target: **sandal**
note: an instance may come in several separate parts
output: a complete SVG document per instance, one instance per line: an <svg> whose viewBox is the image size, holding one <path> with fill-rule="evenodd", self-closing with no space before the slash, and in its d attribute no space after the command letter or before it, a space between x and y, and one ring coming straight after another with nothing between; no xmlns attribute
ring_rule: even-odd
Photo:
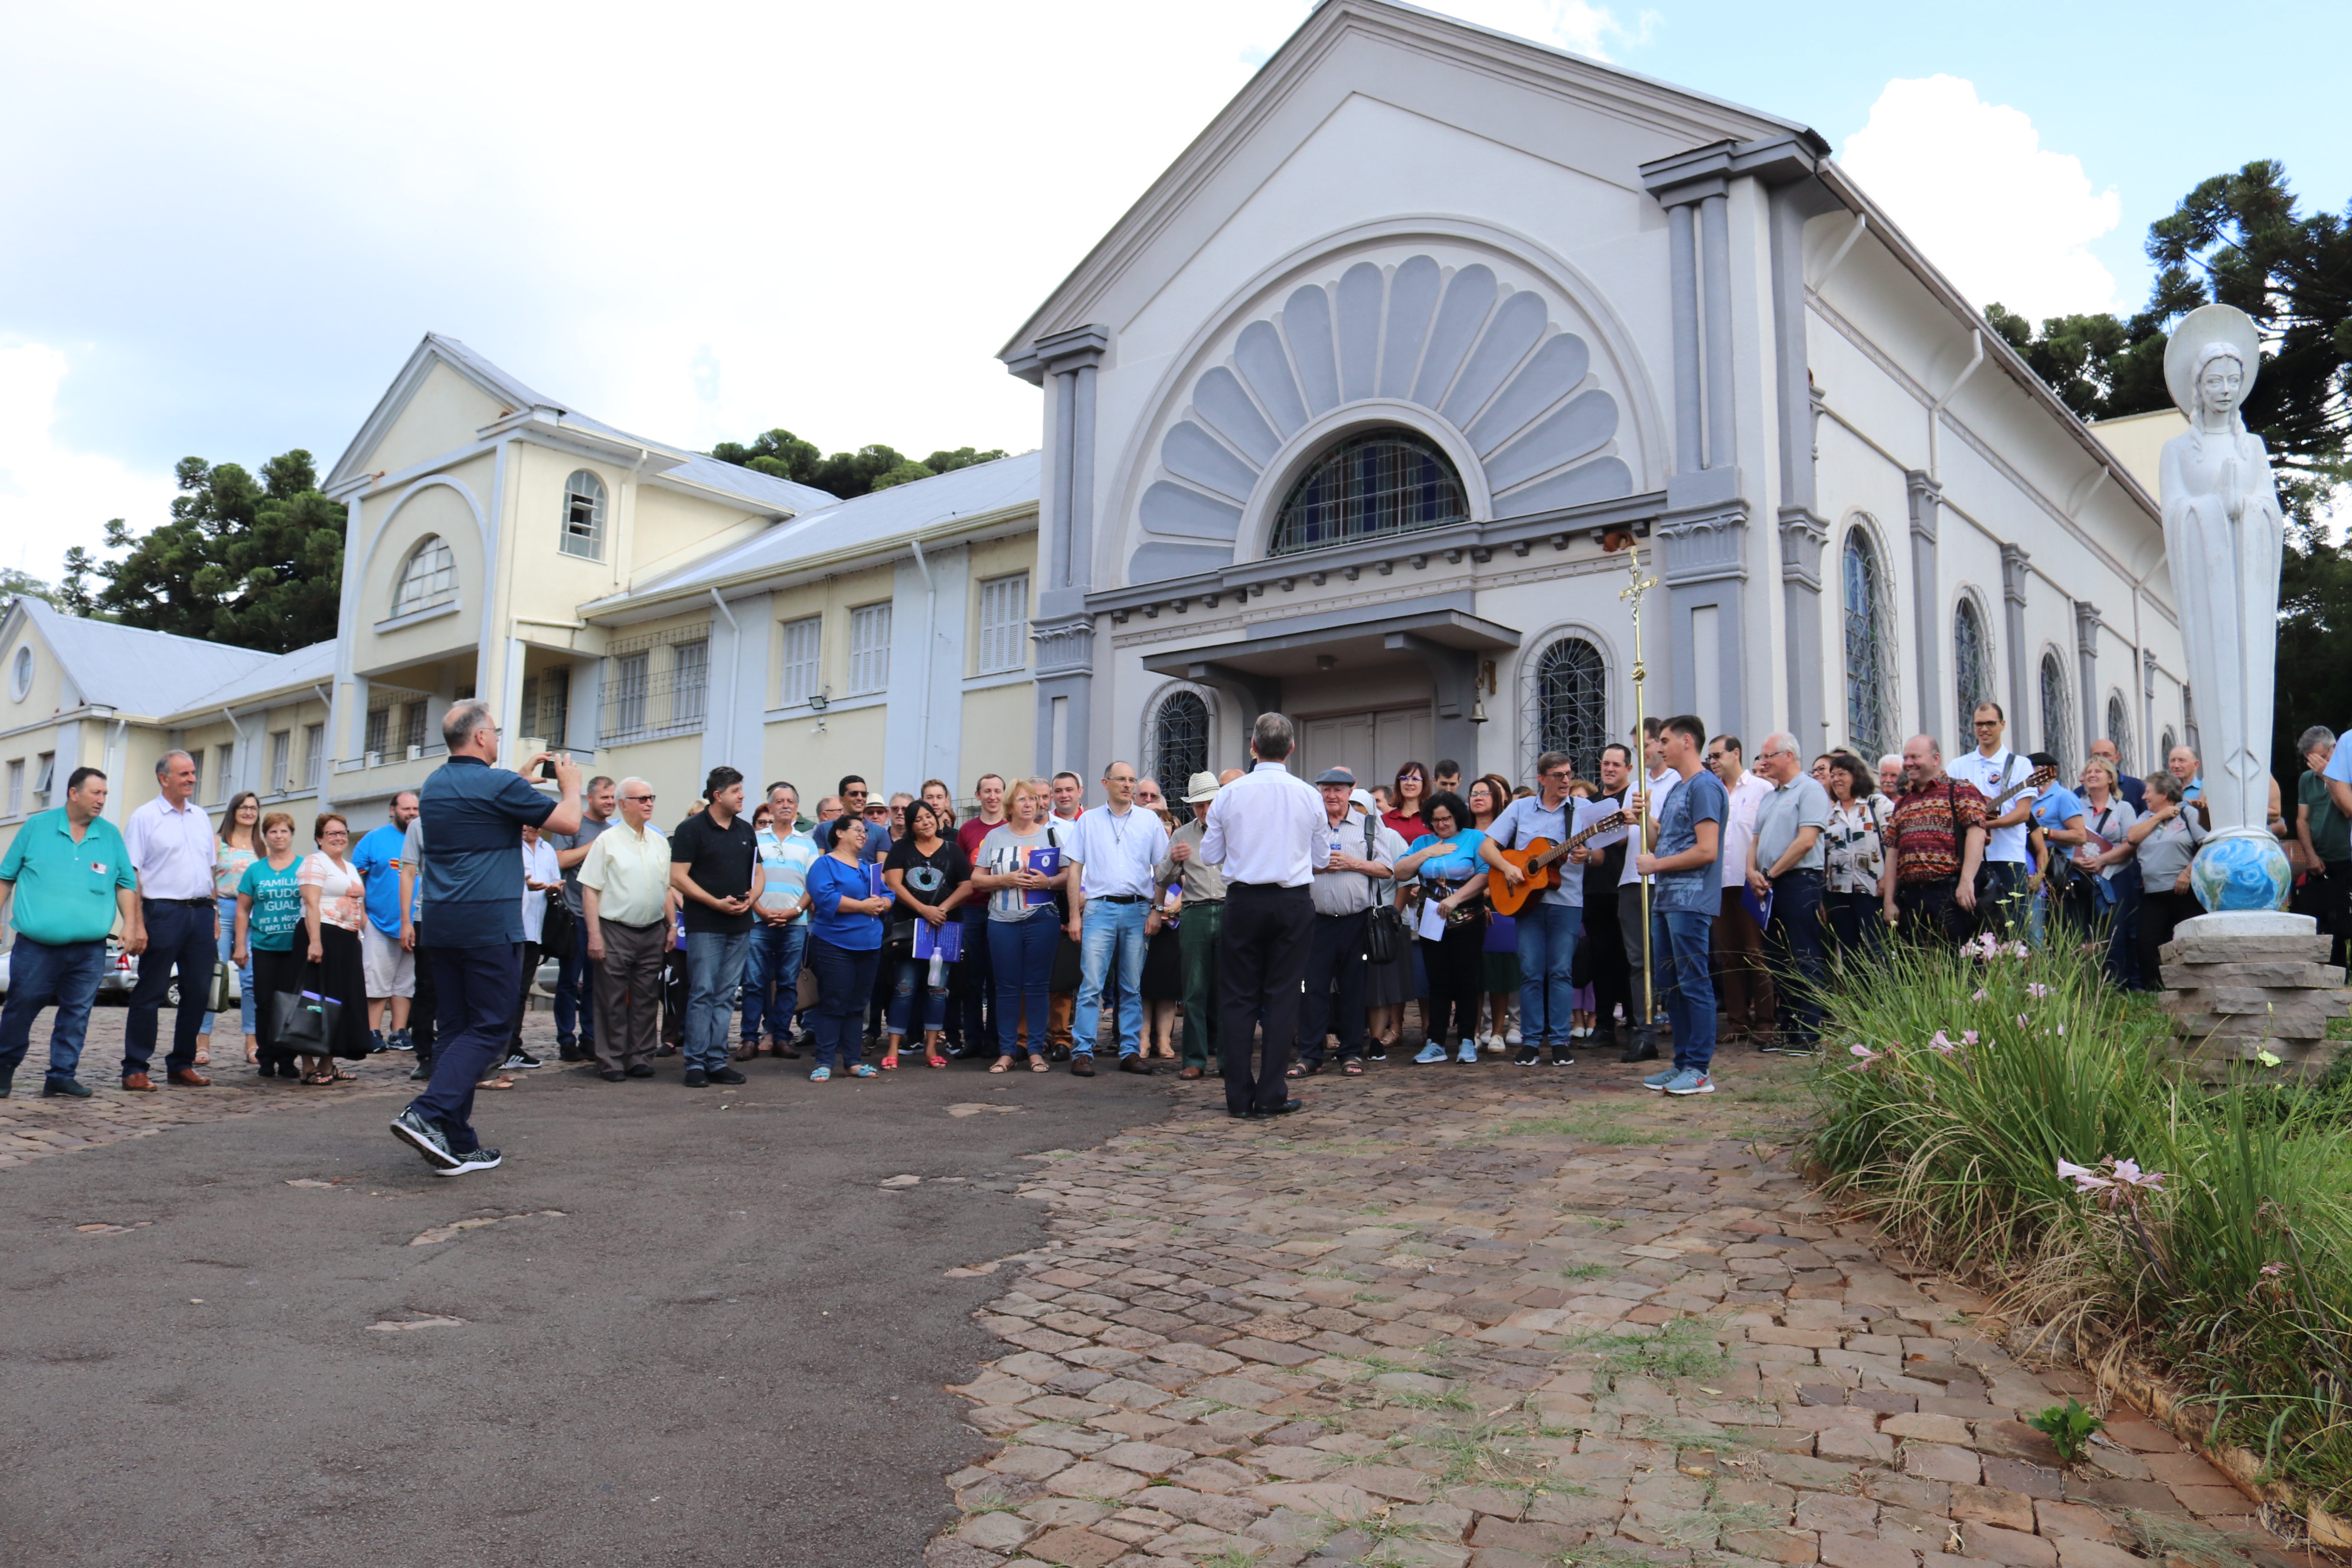
<svg viewBox="0 0 2352 1568"><path fill-rule="evenodd" d="M898 1064L897 1054L893 1053L885 1057L879 1065L881 1070L897 1070Z"/></svg>
<svg viewBox="0 0 2352 1568"><path fill-rule="evenodd" d="M946 1057L939 1055L929 1055L927 1058L927 1067L933 1068L943 1068L948 1065Z"/></svg>
<svg viewBox="0 0 2352 1568"><path fill-rule="evenodd" d="M862 1079L877 1077L877 1070L873 1065L861 1063L848 1069L851 1076Z"/></svg>
<svg viewBox="0 0 2352 1568"><path fill-rule="evenodd" d="M1050 1070L1050 1065L1046 1058L1041 1056L1033 1056L1030 1059L1030 1069L1034 1073L1044 1073Z"/></svg>
<svg viewBox="0 0 2352 1568"><path fill-rule="evenodd" d="M478 1081L475 1087L478 1090L503 1090L511 1089L517 1086L514 1079L500 1076L495 1078Z"/></svg>
<svg viewBox="0 0 2352 1568"><path fill-rule="evenodd" d="M812 1082L828 1082L832 1075L830 1069L824 1067L818 1067L811 1071L809 1078Z"/></svg>
<svg viewBox="0 0 2352 1568"><path fill-rule="evenodd" d="M1001 1056L986 1069L992 1074L1001 1074L1008 1072L1012 1069L1013 1058L1008 1056ZM938 1065L935 1058L934 1065Z"/></svg>
<svg viewBox="0 0 2352 1568"><path fill-rule="evenodd" d="M1342 1064L1342 1071L1345 1076L1362 1076L1365 1070L1361 1062L1351 1058Z"/></svg>

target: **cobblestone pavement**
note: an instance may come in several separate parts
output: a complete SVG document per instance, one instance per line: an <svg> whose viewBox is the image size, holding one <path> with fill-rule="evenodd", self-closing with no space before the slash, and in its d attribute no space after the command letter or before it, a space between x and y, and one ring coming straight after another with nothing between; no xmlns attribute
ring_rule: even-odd
<svg viewBox="0 0 2352 1568"><path fill-rule="evenodd" d="M2311 1561L2263 1531L2243 1495L2164 1431L2120 1408L2087 1460L2070 1471L2023 1418L2092 1386L2073 1373L2029 1371L1969 1326L1981 1301L1877 1247L1869 1228L1832 1218L1780 1148L1804 1111L1803 1065L1740 1052L1718 1063L1721 1095L1671 1102L1639 1090L1639 1068L1401 1068L1307 1084L1308 1110L1276 1124L1230 1121L1214 1090L1186 1097L1174 1119L1087 1152L1052 1152L1024 1190L1056 1209L1045 1248L972 1268L1005 1278L982 1319L1008 1351L962 1386L970 1425L1001 1446L949 1479L962 1519L929 1548L930 1568L1127 1568L1356 1563L1488 1568L1825 1563L1830 1568L2109 1568L2230 1562L2242 1551L2275 1568Z"/></svg>
<svg viewBox="0 0 2352 1568"><path fill-rule="evenodd" d="M51 1015L45 1013L35 1027L31 1049L16 1070L11 1097L0 1101L0 1167L159 1132L173 1127L257 1113L304 1110L354 1095L375 1096L415 1092L406 1080L415 1058L392 1052L346 1066L356 1080L325 1087L308 1087L294 1081L259 1079L244 1060L241 1038L233 1035L217 1037L211 1065L197 1069L214 1080L208 1089L172 1087L163 1079L161 1049L153 1064L154 1091L133 1093L120 1089L123 1007L94 1009L77 1077L95 1091L89 1099L42 1096ZM525 1039L543 1032L549 1054L553 1048L551 1018L534 1014ZM171 1014L163 1014L163 1049L168 1049Z"/></svg>

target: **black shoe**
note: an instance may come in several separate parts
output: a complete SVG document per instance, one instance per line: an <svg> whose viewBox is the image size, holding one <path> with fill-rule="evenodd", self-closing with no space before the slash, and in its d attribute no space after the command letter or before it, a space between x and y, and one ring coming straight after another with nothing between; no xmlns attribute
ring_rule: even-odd
<svg viewBox="0 0 2352 1568"><path fill-rule="evenodd" d="M624 1082L628 1075L623 1068L604 1068L600 1070L599 1077L608 1082Z"/></svg>
<svg viewBox="0 0 2352 1568"><path fill-rule="evenodd" d="M457 1165L460 1158L449 1146L446 1132L440 1124L411 1108L403 1111L391 1124L391 1131L395 1137L411 1145L431 1164L439 1170Z"/></svg>
<svg viewBox="0 0 2352 1568"><path fill-rule="evenodd" d="M1118 1071L1144 1076L1153 1076L1155 1069L1139 1055L1126 1055L1119 1059Z"/></svg>
<svg viewBox="0 0 2352 1568"><path fill-rule="evenodd" d="M451 1177L473 1172L497 1168L502 1162L502 1156L498 1150L485 1147L479 1147L455 1156L457 1163L435 1170L436 1176Z"/></svg>
<svg viewBox="0 0 2352 1568"><path fill-rule="evenodd" d="M432 1078L432 1065L429 1058L421 1055L408 1076L411 1081L426 1081ZM280 1076L289 1076L286 1068L280 1067ZM292 1076L299 1077L299 1068Z"/></svg>
<svg viewBox="0 0 2352 1568"><path fill-rule="evenodd" d="M1075 1076L1088 1077L1096 1076L1096 1068L1090 1055L1071 1056L1069 1071Z"/></svg>
<svg viewBox="0 0 2352 1568"><path fill-rule="evenodd" d="M382 1054L389 1048L382 1033L371 1030L369 1050L370 1055Z"/></svg>
<svg viewBox="0 0 2352 1568"><path fill-rule="evenodd" d="M1369 1047L1366 1053L1366 1059L1372 1061L1385 1061L1389 1059L1386 1047L1375 1041Z"/></svg>
<svg viewBox="0 0 2352 1568"><path fill-rule="evenodd" d="M513 1049L500 1065L501 1070L538 1068L542 1065L541 1061L526 1051L520 1048Z"/></svg>
<svg viewBox="0 0 2352 1568"><path fill-rule="evenodd" d="M1261 1113L1250 1109L1235 1110L1228 1107L1227 1113L1230 1119L1245 1120L1253 1120L1259 1119Z"/></svg>
<svg viewBox="0 0 2352 1568"><path fill-rule="evenodd" d="M1046 1053L1048 1062L1060 1063L1071 1060L1073 1054L1069 1047L1057 1045L1049 1045Z"/></svg>
<svg viewBox="0 0 2352 1568"><path fill-rule="evenodd" d="M1523 1043L1514 1057L1515 1065L1527 1066L1536 1065L1540 1058L1540 1050L1534 1043Z"/></svg>
<svg viewBox="0 0 2352 1568"><path fill-rule="evenodd" d="M709 1078L705 1069L698 1067L690 1067L686 1069L683 1078L684 1087L698 1089L708 1087Z"/></svg>
<svg viewBox="0 0 2352 1568"><path fill-rule="evenodd" d="M93 1093L90 1089L76 1080L68 1079L49 1079L45 1082L42 1093L44 1098L54 1097L88 1098Z"/></svg>
<svg viewBox="0 0 2352 1568"><path fill-rule="evenodd" d="M740 1085L748 1081L746 1076L740 1071L730 1067L723 1067L714 1069L709 1069L707 1075L709 1083L725 1085Z"/></svg>
<svg viewBox="0 0 2352 1568"><path fill-rule="evenodd" d="M1288 1099L1276 1107L1255 1109L1250 1114L1255 1119L1268 1119L1278 1116L1295 1113L1304 1109L1303 1100Z"/></svg>
<svg viewBox="0 0 2352 1568"><path fill-rule="evenodd" d="M576 1063L589 1058L588 1054L581 1051L576 1046L567 1045L559 1045L558 1060L566 1063Z"/></svg>
<svg viewBox="0 0 2352 1568"><path fill-rule="evenodd" d="M1551 1050L1549 1066L1558 1067L1565 1067L1573 1065L1575 1059L1566 1047L1555 1046Z"/></svg>
<svg viewBox="0 0 2352 1568"><path fill-rule="evenodd" d="M1633 1030L1628 1043L1620 1059L1623 1064L1659 1059L1656 1032L1654 1028L1637 1028Z"/></svg>
<svg viewBox="0 0 2352 1568"><path fill-rule="evenodd" d="M647 1063L638 1062L625 1068L625 1076L635 1079L645 1079L656 1076L655 1069Z"/></svg>

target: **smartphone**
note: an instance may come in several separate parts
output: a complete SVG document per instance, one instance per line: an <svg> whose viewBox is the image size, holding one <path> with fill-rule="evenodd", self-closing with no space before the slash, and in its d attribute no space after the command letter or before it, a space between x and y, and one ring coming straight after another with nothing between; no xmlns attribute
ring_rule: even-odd
<svg viewBox="0 0 2352 1568"><path fill-rule="evenodd" d="M551 758L541 762L536 776L541 781L553 782L557 777L555 763Z"/></svg>

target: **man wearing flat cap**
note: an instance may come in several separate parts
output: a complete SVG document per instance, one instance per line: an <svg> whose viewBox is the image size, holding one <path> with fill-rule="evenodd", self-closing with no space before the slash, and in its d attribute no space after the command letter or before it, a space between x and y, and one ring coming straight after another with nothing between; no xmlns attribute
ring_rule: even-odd
<svg viewBox="0 0 2352 1568"><path fill-rule="evenodd" d="M1366 1005L1369 973L1365 937L1371 910L1390 887L1391 867L1406 851L1402 839L1370 809L1369 795L1360 796L1352 772L1343 766L1324 770L1314 782L1323 802L1329 843L1328 865L1313 876L1309 892L1315 911L1302 1002L1294 1077L1321 1071L1327 1036L1337 1035L1336 1060L1348 1076L1360 1076L1366 1038Z"/></svg>

